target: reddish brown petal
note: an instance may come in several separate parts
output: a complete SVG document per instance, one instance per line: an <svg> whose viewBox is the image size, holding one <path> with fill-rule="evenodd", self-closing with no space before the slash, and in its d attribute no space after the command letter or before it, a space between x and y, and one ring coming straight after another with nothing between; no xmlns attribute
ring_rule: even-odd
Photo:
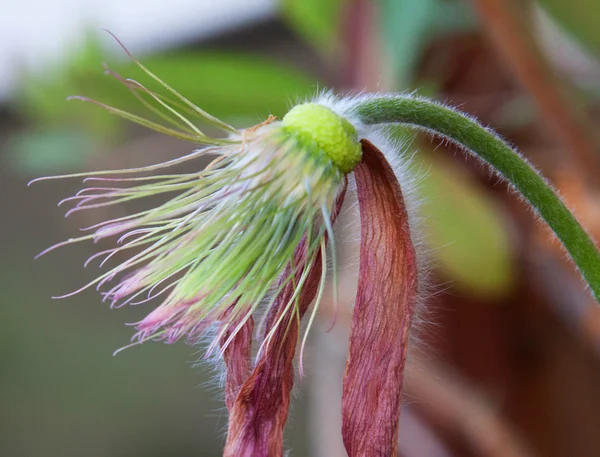
<svg viewBox="0 0 600 457"><path fill-rule="evenodd" d="M321 263L321 255L319 250L299 298L299 316L292 313L280 323L270 343L266 347L250 377L244 382L230 411L228 437L224 453L225 457L279 457L283 455L283 428L287 419L291 390L293 386L293 361L298 337L299 325L297 319L302 317L315 297L322 270ZM293 285L289 283L278 296L267 318L265 334L269 331L280 316L293 293ZM339 213L346 191L345 184L336 202L332 217L332 223ZM296 250L297 263L306 261L305 254L306 247L304 240ZM290 266L284 273L284 277L290 274Z"/></svg>
<svg viewBox="0 0 600 457"><path fill-rule="evenodd" d="M230 412L233 407L236 398L242 385L249 375L251 371L251 355L252 335L254 326L252 317L249 318L225 349L223 356L226 367L225 393L226 405ZM223 337L221 341L226 342L232 333L228 332Z"/></svg>
<svg viewBox="0 0 600 457"><path fill-rule="evenodd" d="M271 342L265 349L250 377L244 382L230 412L228 436L225 452L226 457L276 457L282 455L283 427L287 418L290 393L293 383L293 360L298 332L298 324L295 313L290 318L281 322ZM300 314L303 314L315 295L321 268L318 260L308 277L306 288L300 299ZM267 321L267 328L270 328L277 319L293 293L293 288L289 284L278 298Z"/></svg>
<svg viewBox="0 0 600 457"><path fill-rule="evenodd" d="M399 184L389 164L379 150L368 141L363 140L363 159L355 170L361 222L361 239L359 280L351 332L349 353L343 385L342 409L343 417L342 435L349 457L387 457L396 456L396 448L404 367L406 358L409 330L416 299L417 277L415 253L410 237L407 215Z"/></svg>

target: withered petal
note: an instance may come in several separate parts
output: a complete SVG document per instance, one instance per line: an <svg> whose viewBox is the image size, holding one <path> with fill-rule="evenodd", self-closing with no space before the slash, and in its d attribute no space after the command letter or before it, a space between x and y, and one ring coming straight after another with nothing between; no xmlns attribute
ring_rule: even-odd
<svg viewBox="0 0 600 457"><path fill-rule="evenodd" d="M234 402L228 406L230 414L227 440L224 453L224 457L279 457L283 455L283 429L287 418L291 392L293 385L293 362L299 331L299 322L316 295L322 270L321 261L321 252L317 251L315 260L299 297L299 314L292 313L278 326L270 342L265 347L253 371L241 386ZM284 311L287 304L294 292L294 285L289 281L276 300L267 318L265 329L265 336ZM347 187L346 179L334 206L331 216L332 224L341 209ZM298 247L295 254L297 264L307 261L305 253L306 243L304 239ZM290 274L292 266L288 266L283 274L283 278Z"/></svg>
<svg viewBox="0 0 600 457"><path fill-rule="evenodd" d="M225 391L225 397L227 409L231 411L234 405L235 400L244 382L250 374L252 368L251 363L252 333L253 335L254 323L253 318L250 316L225 349L223 355L226 368ZM221 342L225 343L230 336L229 332L222 337Z"/></svg>
<svg viewBox="0 0 600 457"><path fill-rule="evenodd" d="M407 214L399 184L393 171L381 152L370 142L362 140L363 158L355 170L361 225L361 240L358 288L352 322L349 352L343 384L342 409L343 418L342 433L345 446L350 457L396 457L396 452L401 395L409 332L417 294L417 273L415 252L411 240Z"/></svg>

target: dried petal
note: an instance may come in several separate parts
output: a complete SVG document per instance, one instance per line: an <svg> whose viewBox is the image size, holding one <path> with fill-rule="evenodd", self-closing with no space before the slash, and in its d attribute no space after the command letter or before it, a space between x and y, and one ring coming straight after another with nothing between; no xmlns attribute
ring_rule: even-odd
<svg viewBox="0 0 600 457"><path fill-rule="evenodd" d="M233 407L241 387L251 371L251 358L252 336L254 325L253 318L250 316L223 351L223 356L226 368L225 394L226 406L230 412ZM231 338L232 331L228 331L221 340L222 345ZM228 313L232 311L231 308Z"/></svg>
<svg viewBox="0 0 600 457"><path fill-rule="evenodd" d="M349 353L343 385L342 409L343 417L342 433L345 446L350 457L395 457L403 377L407 350L409 330L416 300L417 286L416 258L409 231L408 219L399 184L389 164L381 152L368 141L362 140L364 158L355 170L361 222L361 240L359 281L351 331Z"/></svg>
<svg viewBox="0 0 600 457"><path fill-rule="evenodd" d="M294 293L294 283L298 282L303 269L297 270L295 281L287 282L270 311L266 322L265 339L273 327L275 331L267 342L252 373L240 388L238 396L230 410L228 437L224 453L225 457L278 457L283 455L283 428L287 419L291 390L293 386L293 361L298 338L300 321L316 295L322 271L320 250L312 259L306 257L306 238L296 249L296 264L303 264L310 269L305 283L299 295L296 312L290 313L286 309ZM331 217L332 223L338 215L345 196L346 188L345 183L336 201ZM292 272L289 264L283 277L287 277ZM283 317L283 321L275 325Z"/></svg>

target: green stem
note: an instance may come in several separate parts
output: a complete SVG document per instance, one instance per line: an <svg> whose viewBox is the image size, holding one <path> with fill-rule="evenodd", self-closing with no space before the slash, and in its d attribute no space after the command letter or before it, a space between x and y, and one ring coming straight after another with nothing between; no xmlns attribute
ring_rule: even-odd
<svg viewBox="0 0 600 457"><path fill-rule="evenodd" d="M596 300L600 302L600 254L590 237L567 208L549 184L516 150L512 148L491 130L481 126L478 122L466 115L430 100L408 96L395 96L367 99L358 103L353 111L364 124L386 124L395 123L419 128L441 136L463 147L489 164L498 172L523 196L554 231L574 261L595 296Z"/></svg>

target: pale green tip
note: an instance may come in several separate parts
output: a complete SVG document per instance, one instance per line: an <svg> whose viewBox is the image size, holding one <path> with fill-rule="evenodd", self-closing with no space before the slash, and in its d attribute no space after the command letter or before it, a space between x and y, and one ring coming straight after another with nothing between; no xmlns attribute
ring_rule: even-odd
<svg viewBox="0 0 600 457"><path fill-rule="evenodd" d="M358 141L356 129L349 121L338 115L328 108L322 105L311 103L296 106L283 117L282 124L287 131L295 135L302 141L315 143L334 164L344 173L350 173L360 161L362 152L360 143Z"/></svg>

